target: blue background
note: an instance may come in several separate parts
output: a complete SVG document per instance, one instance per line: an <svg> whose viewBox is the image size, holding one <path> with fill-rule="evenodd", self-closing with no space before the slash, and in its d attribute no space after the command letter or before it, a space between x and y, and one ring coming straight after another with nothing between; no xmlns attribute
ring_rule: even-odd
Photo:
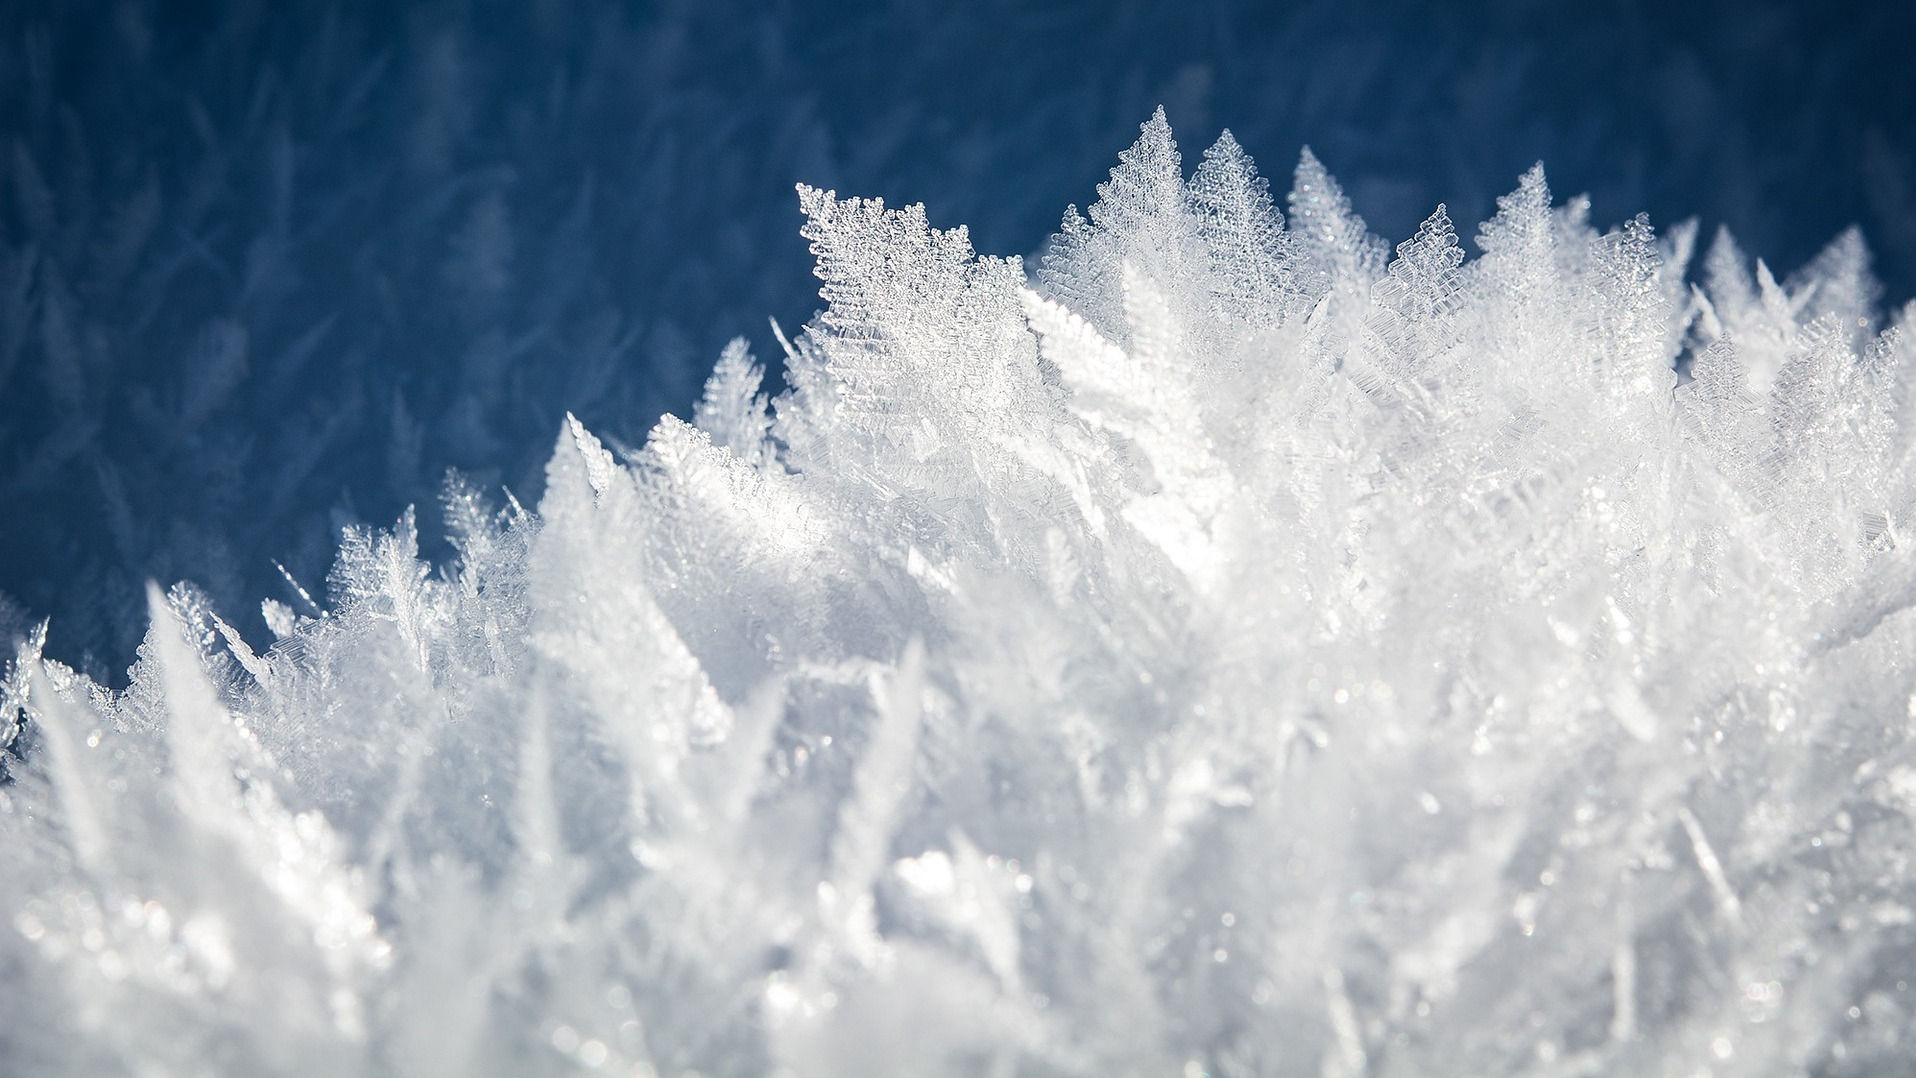
<svg viewBox="0 0 1916 1078"><path fill-rule="evenodd" d="M1032 254L1070 203L1082 204L1155 105L1164 104L1190 160L1229 126L1283 191L1299 145L1313 146L1378 233L1400 240L1441 200L1461 223L1479 221L1532 161L1543 158L1558 197L1588 191L1599 223L1647 210L1659 226L1690 215L1728 227L1782 274L1851 222L1863 226L1893 301L1916 286L1916 5L1751 2L1431 5L1403 3L1159 4L580 2L375 4L0 1L0 594L0 636L52 614L52 653L116 680L143 631L142 582L193 579L251 636L263 635L258 599L290 597L275 560L317 592L342 523L386 523L417 502L432 554L436 495L448 467L531 500L563 410L617 440L636 445L661 411L686 412L722 342L740 333L773 358L768 316L795 331L817 306L791 185L799 181L926 205L935 224L967 224L982 251Z"/></svg>

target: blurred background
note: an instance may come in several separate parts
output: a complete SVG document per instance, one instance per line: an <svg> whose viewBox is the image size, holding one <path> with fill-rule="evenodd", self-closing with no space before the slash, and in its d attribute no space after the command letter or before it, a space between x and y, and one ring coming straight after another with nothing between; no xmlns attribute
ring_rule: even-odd
<svg viewBox="0 0 1916 1078"><path fill-rule="evenodd" d="M740 334L777 365L768 318L795 332L818 306L792 188L799 181L926 206L935 225L968 224L981 251L1029 255L1040 249L1068 202L1083 205L1154 107L1163 103L1190 162L1228 126L1283 192L1300 144L1313 146L1377 233L1399 241L1441 200L1467 233L1539 158L1558 197L1587 191L1603 225L1646 209L1658 226L1689 216L1730 229L1783 274L1852 222L1863 226L1891 302L1916 292L1916 3L1606 0L1584 4L1262 3L619 3L579 0L347 3L304 0L0 0L0 638L51 615L51 654L118 683L144 630L143 581L194 580L249 637L264 637L258 600L290 597L276 562L318 595L342 524L389 524L417 503L428 555L443 556L435 502L448 468L531 503L564 410L610 438L637 445L662 411L687 412L723 342Z"/></svg>

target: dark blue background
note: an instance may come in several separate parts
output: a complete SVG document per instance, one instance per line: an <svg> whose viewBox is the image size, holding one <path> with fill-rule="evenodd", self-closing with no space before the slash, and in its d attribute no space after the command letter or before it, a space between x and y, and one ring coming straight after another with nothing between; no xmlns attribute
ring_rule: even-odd
<svg viewBox="0 0 1916 1078"><path fill-rule="evenodd" d="M771 355L768 315L794 330L817 306L791 188L796 180L926 204L935 223L968 225L984 251L1033 253L1071 202L1082 204L1154 105L1163 103L1191 158L1228 125L1283 191L1300 143L1314 146L1379 233L1402 239L1439 200L1462 222L1478 221L1531 161L1545 159L1557 195L1588 191L1603 223L1646 209L1660 225L1689 215L1729 227L1782 273L1851 222L1863 225L1893 300L1916 284L1916 5L1752 2L1432 5L1404 3L1170 4L479 3L377 4L8 0L0 4L0 593L0 633L51 613L55 654L109 675L126 663L142 629L141 582L192 578L253 636L259 597L286 597L274 560L317 589L342 522L387 523L416 501L424 523L448 467L531 498L562 411L635 444L662 410L686 411L723 340L742 333Z"/></svg>

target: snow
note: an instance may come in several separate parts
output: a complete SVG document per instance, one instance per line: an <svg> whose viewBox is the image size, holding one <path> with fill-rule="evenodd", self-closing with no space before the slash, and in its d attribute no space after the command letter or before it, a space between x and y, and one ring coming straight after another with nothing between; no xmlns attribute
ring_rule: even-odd
<svg viewBox="0 0 1916 1078"><path fill-rule="evenodd" d="M799 188L827 308L784 344L787 389L768 402L746 344L726 348L690 424L667 415L639 449L613 448L570 414L558 430L536 511L454 480L442 499L455 557L436 569L420 556L416 521L345 531L324 605L266 603L276 643L257 651L193 585L149 590L150 630L123 692L43 655L45 630L26 635L4 681L10 783L0 788L0 1054L10 1073L481 1074L1891 1074L1908 1063L1916 789L1916 483L1916 306L1881 323L1863 244L1853 232L1783 283L1722 234L1694 273L1695 226L1593 228L1586 200L1554 201L1541 166L1525 173L1466 255L1442 206L1391 254L1308 150L1284 213L1228 133L1188 178L1162 110L1031 273L908 207Z"/></svg>

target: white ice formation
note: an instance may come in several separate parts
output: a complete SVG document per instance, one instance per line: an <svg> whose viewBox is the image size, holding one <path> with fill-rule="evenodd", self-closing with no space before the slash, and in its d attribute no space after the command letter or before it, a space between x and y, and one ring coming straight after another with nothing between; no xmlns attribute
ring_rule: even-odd
<svg viewBox="0 0 1916 1078"><path fill-rule="evenodd" d="M1466 255L1442 207L1392 254L1307 151L1284 217L1228 134L1187 178L1161 113L1116 167L1087 218L1072 211L1035 276L904 209L800 189L827 309L787 346L788 391L768 402L742 344L725 353L691 424L667 416L640 451L620 455L568 420L535 513L454 485L446 504L460 555L438 571L419 560L412 525L346 536L325 606L266 604L278 644L256 652L188 586L152 594L152 626L127 692L106 692L24 642L4 684L8 776L0 801L0 1070L17 1075L1777 1075L1903 1074L1916 1054L1916 554L1916 307L1881 332L1863 244L1851 233L1784 282L1721 235L1692 274L1693 227L1594 229L1581 199L1553 207L1540 167L1525 174Z"/></svg>

